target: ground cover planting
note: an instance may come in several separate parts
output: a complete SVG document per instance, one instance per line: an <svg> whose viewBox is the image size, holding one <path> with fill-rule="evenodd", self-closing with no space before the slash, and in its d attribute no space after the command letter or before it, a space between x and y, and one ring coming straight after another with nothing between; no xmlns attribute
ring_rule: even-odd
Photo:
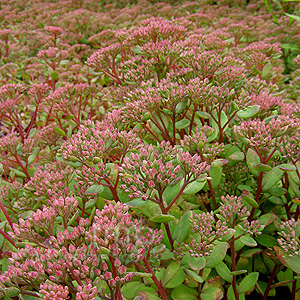
<svg viewBox="0 0 300 300"><path fill-rule="evenodd" d="M205 1L100 1L92 0L40 1L2 0L0 9L0 299L142 300L300 299L300 104L300 1Z"/></svg>

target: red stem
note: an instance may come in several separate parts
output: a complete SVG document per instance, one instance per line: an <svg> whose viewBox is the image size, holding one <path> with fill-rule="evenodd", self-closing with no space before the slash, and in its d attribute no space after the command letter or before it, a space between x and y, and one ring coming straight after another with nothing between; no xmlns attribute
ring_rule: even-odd
<svg viewBox="0 0 300 300"><path fill-rule="evenodd" d="M153 271L148 261L144 258L143 261L148 271L148 273L151 273L152 275L152 277L151 277L156 286L157 286L159 293L163 300L168 300L168 298L164 289L162 285L158 280Z"/></svg>

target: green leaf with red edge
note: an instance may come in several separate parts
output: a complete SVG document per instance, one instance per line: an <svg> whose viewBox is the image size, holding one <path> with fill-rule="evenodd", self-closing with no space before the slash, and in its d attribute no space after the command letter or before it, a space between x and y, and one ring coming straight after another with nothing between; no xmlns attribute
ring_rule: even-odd
<svg viewBox="0 0 300 300"><path fill-rule="evenodd" d="M260 106L258 105L251 105L253 106L249 106L243 110L238 111L237 113L237 117L246 119L254 116L259 112L260 108Z"/></svg>
<svg viewBox="0 0 300 300"><path fill-rule="evenodd" d="M256 240L261 246L273 248L272 247L278 244L277 241L277 239L272 236L266 234L262 234L255 237Z"/></svg>
<svg viewBox="0 0 300 300"><path fill-rule="evenodd" d="M243 161L245 157L245 154L244 153L240 151L237 151L233 153L229 156L229 160L230 159L234 161Z"/></svg>
<svg viewBox="0 0 300 300"><path fill-rule="evenodd" d="M161 300L161 299L158 295L151 292L145 291L141 291L138 296L139 297L133 298L137 300L139 299L140 300L140 299L147 300Z"/></svg>
<svg viewBox="0 0 300 300"><path fill-rule="evenodd" d="M57 71L53 71L50 75L51 79L56 80L59 78L59 73Z"/></svg>
<svg viewBox="0 0 300 300"><path fill-rule="evenodd" d="M217 188L221 181L222 177L222 167L217 167L211 166L209 173L209 176L212 178L211 183L213 187L213 188Z"/></svg>
<svg viewBox="0 0 300 300"><path fill-rule="evenodd" d="M187 211L181 217L175 228L173 235L172 235L174 239L177 243L181 243L185 241L188 237L191 224L192 223L188 220L192 217L192 211Z"/></svg>
<svg viewBox="0 0 300 300"><path fill-rule="evenodd" d="M157 215L156 215L150 218L150 221L158 223L165 223L175 220L175 217L171 215L159 214Z"/></svg>
<svg viewBox="0 0 300 300"><path fill-rule="evenodd" d="M254 199L248 195L243 193L242 195L241 193L241 198L251 205L252 207L257 208L258 208L259 205L258 204L255 200L256 199Z"/></svg>
<svg viewBox="0 0 300 300"><path fill-rule="evenodd" d="M184 267L180 267L178 271L176 273L174 277L167 283L165 287L168 288L175 288L181 285L184 281L186 277L186 275L184 271Z"/></svg>
<svg viewBox="0 0 300 300"><path fill-rule="evenodd" d="M258 155L253 149L249 148L246 155L246 162L248 167L250 171L254 176L258 176L258 172L252 168L254 167L254 166L260 163L260 159Z"/></svg>
<svg viewBox="0 0 300 300"><path fill-rule="evenodd" d="M62 136L65 136L67 134L63 131L65 130L60 129L62 128L55 127L54 130L56 133Z"/></svg>
<svg viewBox="0 0 300 300"><path fill-rule="evenodd" d="M258 164L257 164L253 166L253 170L254 170L258 172L267 172L271 170L272 168L271 166L264 164L260 163Z"/></svg>
<svg viewBox="0 0 300 300"><path fill-rule="evenodd" d="M290 18L298 22L300 22L300 16L296 15L288 14L290 13L286 13L284 14L290 17Z"/></svg>
<svg viewBox="0 0 300 300"><path fill-rule="evenodd" d="M248 246L253 247L257 246L257 243L252 237L248 236L241 236L240 239L240 241L244 244Z"/></svg>
<svg viewBox="0 0 300 300"><path fill-rule="evenodd" d="M241 257L243 257L247 258L252 257L261 253L263 250L259 248L253 248L255 249L250 249L245 251L241 253Z"/></svg>
<svg viewBox="0 0 300 300"><path fill-rule="evenodd" d="M190 124L190 120L186 119L183 119L175 123L175 128L179 130L183 129L189 126Z"/></svg>
<svg viewBox="0 0 300 300"><path fill-rule="evenodd" d="M188 184L185 188L183 192L183 194L190 195L194 194L198 192L205 186L206 182L206 180L197 181L197 180Z"/></svg>
<svg viewBox="0 0 300 300"><path fill-rule="evenodd" d="M279 246L274 246L273 248L275 251L276 255L282 264L287 267L291 269L298 274L300 274L300 259L299 255L295 255L291 257L288 257L288 254L283 251Z"/></svg>
<svg viewBox="0 0 300 300"><path fill-rule="evenodd" d="M188 286L182 285L173 290L171 296L173 300L196 300L197 298L198 293L195 289L187 287Z"/></svg>
<svg viewBox="0 0 300 300"><path fill-rule="evenodd" d="M232 278L233 278L230 270L227 265L223 262L220 263L220 264L216 266L216 270L219 276L221 276L221 278L230 283L232 282Z"/></svg>
<svg viewBox="0 0 300 300"><path fill-rule="evenodd" d="M161 281L162 285L165 286L173 279L175 275L178 271L181 265L181 261L177 260L170 263L163 274Z"/></svg>
<svg viewBox="0 0 300 300"><path fill-rule="evenodd" d="M228 244L226 243L221 243L214 246L211 254L207 257L207 261L206 266L208 268L214 268L219 264L221 263L224 258L225 258L228 246Z"/></svg>
<svg viewBox="0 0 300 300"><path fill-rule="evenodd" d="M199 283L203 283L204 281L204 279L195 272L191 270L187 269L182 270L184 271L184 273L190 277L195 281Z"/></svg>
<svg viewBox="0 0 300 300"><path fill-rule="evenodd" d="M250 292L254 287L258 279L259 272L254 272L249 274L245 277L243 279L240 283L237 288L239 294Z"/></svg>
<svg viewBox="0 0 300 300"><path fill-rule="evenodd" d="M96 195L102 192L103 192L104 188L102 185L93 185L89 187L85 192L86 195Z"/></svg>
<svg viewBox="0 0 300 300"><path fill-rule="evenodd" d="M202 257L189 256L191 255L187 254L187 262L189 266L192 270L201 270L205 267L206 263L206 259L202 256Z"/></svg>
<svg viewBox="0 0 300 300"><path fill-rule="evenodd" d="M262 187L263 191L267 191L273 187L278 183L281 178L284 172L277 167L274 167L272 170L265 174L264 175L262 181Z"/></svg>
<svg viewBox="0 0 300 300"><path fill-rule="evenodd" d="M277 167L283 171L287 172L291 172L296 170L296 167L294 165L290 164L282 164Z"/></svg>
<svg viewBox="0 0 300 300"><path fill-rule="evenodd" d="M229 161L226 159L218 159L214 160L211 164L211 166L216 167L220 167L228 163Z"/></svg>

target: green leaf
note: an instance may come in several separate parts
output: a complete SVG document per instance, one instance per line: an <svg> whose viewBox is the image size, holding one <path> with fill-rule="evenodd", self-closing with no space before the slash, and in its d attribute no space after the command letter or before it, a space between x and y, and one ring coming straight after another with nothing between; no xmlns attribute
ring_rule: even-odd
<svg viewBox="0 0 300 300"><path fill-rule="evenodd" d="M276 205L283 206L284 204L283 200L280 198L273 196L269 197L268 196L267 200L272 203Z"/></svg>
<svg viewBox="0 0 300 300"><path fill-rule="evenodd" d="M195 289L187 287L188 286L182 285L173 290L171 295L173 300L196 300L197 298L198 293Z"/></svg>
<svg viewBox="0 0 300 300"><path fill-rule="evenodd" d="M139 208L144 215L148 218L155 217L153 216L159 215L161 214L161 210L158 204L151 201L145 201L144 204L145 205L139 206Z"/></svg>
<svg viewBox="0 0 300 300"><path fill-rule="evenodd" d="M64 66L65 65L70 61L68 60L61 60L60 65Z"/></svg>
<svg viewBox="0 0 300 300"><path fill-rule="evenodd" d="M202 256L203 257L197 257L193 256L193 257L188 254L187 255L187 262L189 266L192 270L201 270L205 267L206 263L206 259Z"/></svg>
<svg viewBox="0 0 300 300"><path fill-rule="evenodd" d="M202 111L197 111L196 114L201 118L205 119L209 119L210 118L210 114L206 112Z"/></svg>
<svg viewBox="0 0 300 300"><path fill-rule="evenodd" d="M222 236L221 241L225 242L226 241L230 240L234 235L236 231L232 228L228 228L226 231L228 232L226 234Z"/></svg>
<svg viewBox="0 0 300 300"><path fill-rule="evenodd" d="M271 170L272 168L271 166L264 164L261 163L254 165L253 168L255 171L260 172L266 172Z"/></svg>
<svg viewBox="0 0 300 300"><path fill-rule="evenodd" d="M223 299L224 295L223 289L220 287L209 287L211 288L204 289L202 293L201 294L201 299L204 300L219 300Z"/></svg>
<svg viewBox="0 0 300 300"><path fill-rule="evenodd" d="M300 259L299 255L293 255L295 256L285 258L286 264L287 262L288 267L298 274L300 274Z"/></svg>
<svg viewBox="0 0 300 300"><path fill-rule="evenodd" d="M279 197L285 195L287 193L287 189L286 189L282 187L274 187L272 188L267 192L273 196Z"/></svg>
<svg viewBox="0 0 300 300"><path fill-rule="evenodd" d="M260 108L260 106L258 105L251 105L253 106L248 106L246 109L238 111L237 114L237 115L239 118L243 118L246 119L254 116L259 112Z"/></svg>
<svg viewBox="0 0 300 300"><path fill-rule="evenodd" d="M184 242L188 237L191 224L192 223L188 220L192 217L192 211L186 211L180 219L178 223L175 228L173 235L172 235L175 241L178 243Z"/></svg>
<svg viewBox="0 0 300 300"><path fill-rule="evenodd" d="M199 181L195 180L197 181L194 181L188 184L185 189L184 188L183 194L190 195L194 194L198 192L203 188L206 183L206 180Z"/></svg>
<svg viewBox="0 0 300 300"><path fill-rule="evenodd" d="M212 253L208 256L206 266L208 268L214 268L219 264L221 263L224 258L225 258L228 246L228 245L224 243L220 243L213 247Z"/></svg>
<svg viewBox="0 0 300 300"><path fill-rule="evenodd" d="M165 287L168 288L175 288L181 285L184 281L186 277L186 275L183 270L185 269L182 267L180 267L178 271L175 275L169 282Z"/></svg>
<svg viewBox="0 0 300 300"><path fill-rule="evenodd" d="M233 271L229 272L231 273L231 275L235 276L245 273L249 272L246 270L235 270L237 271Z"/></svg>
<svg viewBox="0 0 300 300"><path fill-rule="evenodd" d="M146 201L145 201L140 198L135 198L137 199L133 199L133 200L126 203L126 205L128 205L130 207L140 207L145 205L146 203Z"/></svg>
<svg viewBox="0 0 300 300"><path fill-rule="evenodd" d="M161 299L158 295L151 292L146 291L142 291L138 294L140 295L134 299L152 300L161 300Z"/></svg>
<svg viewBox="0 0 300 300"><path fill-rule="evenodd" d="M232 278L233 278L230 270L224 262L221 262L220 264L215 267L217 272L220 277L221 275L221 278L230 283L232 282Z"/></svg>
<svg viewBox="0 0 300 300"><path fill-rule="evenodd" d="M272 213L267 213L263 215L258 218L259 222L260 225L264 225L267 226L273 223L274 223L274 221L279 217L276 214Z"/></svg>
<svg viewBox="0 0 300 300"><path fill-rule="evenodd" d="M260 159L256 152L253 149L249 148L246 155L246 162L249 169L252 174L257 177L258 176L258 172L253 169L254 166L260 163Z"/></svg>
<svg viewBox="0 0 300 300"><path fill-rule="evenodd" d="M51 79L56 80L59 78L59 73L57 71L53 71L50 75Z"/></svg>
<svg viewBox="0 0 300 300"><path fill-rule="evenodd" d="M287 254L278 246L274 246L273 248L278 258L283 265L289 268L298 274L300 274L300 259L299 255L295 255L291 257L287 257Z"/></svg>
<svg viewBox="0 0 300 300"><path fill-rule="evenodd" d="M8 258L4 257L2 260L2 273L3 273L8 270L9 263Z"/></svg>
<svg viewBox="0 0 300 300"><path fill-rule="evenodd" d="M152 276L152 274L150 273L136 272L129 272L134 276L135 276L143 278L151 278Z"/></svg>
<svg viewBox="0 0 300 300"><path fill-rule="evenodd" d="M24 172L10 167L9 169L18 176L26 178L27 177L25 173Z"/></svg>
<svg viewBox="0 0 300 300"><path fill-rule="evenodd" d="M259 206L257 202L253 198L246 194L241 194L241 198L252 206L252 207L257 208Z"/></svg>
<svg viewBox="0 0 300 300"><path fill-rule="evenodd" d="M188 101L187 99L186 99L182 101L177 104L175 110L175 114L179 114L187 107Z"/></svg>
<svg viewBox="0 0 300 300"><path fill-rule="evenodd" d="M166 223L174 220L175 218L175 217L171 215L160 214L155 216L154 216L150 218L150 221L160 223Z"/></svg>
<svg viewBox="0 0 300 300"><path fill-rule="evenodd" d="M175 123L175 128L181 130L179 129L183 129L189 126L190 124L190 120L186 119L183 119Z"/></svg>
<svg viewBox="0 0 300 300"><path fill-rule="evenodd" d="M263 79L267 77L269 74L271 69L271 65L272 64L268 63L263 67L262 73L262 77Z"/></svg>
<svg viewBox="0 0 300 300"><path fill-rule="evenodd" d="M177 260L178 261L174 261L169 264L162 276L161 282L163 286L165 286L173 279L175 275L178 271L181 265L181 261Z"/></svg>
<svg viewBox="0 0 300 300"><path fill-rule="evenodd" d="M168 186L165 190L164 189L163 196L168 205L171 201L172 201L180 190L181 186L181 181L178 182L178 183L172 186Z"/></svg>
<svg viewBox="0 0 300 300"><path fill-rule="evenodd" d="M290 164L282 164L278 166L279 169L283 171L288 172L295 171L296 169L296 167L294 165Z"/></svg>
<svg viewBox="0 0 300 300"><path fill-rule="evenodd" d="M33 138L35 135L37 131L37 129L36 128L32 128L30 131L29 136L28 134L28 138Z"/></svg>
<svg viewBox="0 0 300 300"><path fill-rule="evenodd" d="M262 187L263 191L267 191L277 184L278 182L281 178L283 174L283 172L284 171L280 170L277 166L270 171L268 173L264 174L262 181Z"/></svg>
<svg viewBox="0 0 300 300"><path fill-rule="evenodd" d="M62 136L65 136L66 134L61 128L55 127L54 130L56 133Z"/></svg>
<svg viewBox="0 0 300 300"><path fill-rule="evenodd" d="M139 287L144 286L145 285L141 283L136 281L133 281L126 284L126 285L121 288L122 294L126 299L133 299L136 295L137 290L138 292Z"/></svg>
<svg viewBox="0 0 300 300"><path fill-rule="evenodd" d="M248 246L253 247L257 246L257 243L252 237L248 236L241 236L240 241L244 244Z"/></svg>
<svg viewBox="0 0 300 300"><path fill-rule="evenodd" d="M239 294L250 292L254 287L258 279L259 272L254 272L252 273L251 273L245 277L243 279L238 286L238 288L237 289Z"/></svg>
<svg viewBox="0 0 300 300"><path fill-rule="evenodd" d="M222 177L222 169L221 167L217 167L211 166L210 170L209 171L209 175L212 179L211 181L213 188L217 188L221 181Z"/></svg>
<svg viewBox="0 0 300 300"><path fill-rule="evenodd" d="M34 161L38 155L40 151L40 148L34 148L34 149L31 154L28 158L28 162L29 166L33 161L34 163Z"/></svg>
<svg viewBox="0 0 300 300"><path fill-rule="evenodd" d="M294 15L287 13L284 14L290 17L290 18L297 21L298 22L300 22L300 16Z"/></svg>
<svg viewBox="0 0 300 300"><path fill-rule="evenodd" d="M109 254L110 252L111 251L107 248L100 246L98 246L97 253L102 254Z"/></svg>
<svg viewBox="0 0 300 300"><path fill-rule="evenodd" d="M255 238L257 242L261 245L265 247L269 247L271 248L276 245L277 245L277 239L274 237L266 234L263 234L256 236L256 238Z"/></svg>
<svg viewBox="0 0 300 300"><path fill-rule="evenodd" d="M184 270L185 274L186 274L190 277L195 281L201 283L205 282L204 281L202 277L200 276L195 272L191 270L185 269Z"/></svg>
<svg viewBox="0 0 300 300"><path fill-rule="evenodd" d="M293 51L298 51L300 50L300 46L296 44L281 44L281 46L284 50L285 49Z"/></svg>
<svg viewBox="0 0 300 300"><path fill-rule="evenodd" d="M18 288L14 287L6 287L8 288L4 288L4 292L7 297L15 297L19 296L20 292L20 290Z"/></svg>
<svg viewBox="0 0 300 300"><path fill-rule="evenodd" d="M229 161L226 159L218 159L214 160L211 164L212 167L220 167L228 163Z"/></svg>
<svg viewBox="0 0 300 300"><path fill-rule="evenodd" d="M101 185L93 185L89 187L85 192L86 195L95 195L101 193L104 189L105 188Z"/></svg>
<svg viewBox="0 0 300 300"><path fill-rule="evenodd" d="M234 161L243 161L245 157L245 154L243 152L239 151L238 151L236 152L235 152L229 156L229 160L230 159Z"/></svg>
<svg viewBox="0 0 300 300"><path fill-rule="evenodd" d="M242 253L241 252L241 257L243 257L247 258L252 257L261 253L263 250L259 248L255 248L247 250Z"/></svg>

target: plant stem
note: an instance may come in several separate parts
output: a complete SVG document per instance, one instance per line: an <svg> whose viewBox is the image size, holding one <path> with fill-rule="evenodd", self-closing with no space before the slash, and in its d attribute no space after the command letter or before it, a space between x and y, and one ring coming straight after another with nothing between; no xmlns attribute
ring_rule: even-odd
<svg viewBox="0 0 300 300"><path fill-rule="evenodd" d="M232 265L231 270L232 272L236 271L236 260L235 253L234 242L234 238L231 238L230 243L229 241L231 255ZM233 289L235 297L236 300L239 300L239 297L237 289L236 280L236 275L233 275L232 284Z"/></svg>
<svg viewBox="0 0 300 300"><path fill-rule="evenodd" d="M268 295L271 288L272 283L275 277L278 267L278 266L276 263L272 271L269 281L264 294L262 298L262 300L266 300Z"/></svg>
<svg viewBox="0 0 300 300"><path fill-rule="evenodd" d="M168 298L164 289L162 285L158 280L153 271L149 263L149 261L144 258L143 261L146 267L148 272L153 275L151 277L156 286L157 286L159 293L163 300L168 300Z"/></svg>

